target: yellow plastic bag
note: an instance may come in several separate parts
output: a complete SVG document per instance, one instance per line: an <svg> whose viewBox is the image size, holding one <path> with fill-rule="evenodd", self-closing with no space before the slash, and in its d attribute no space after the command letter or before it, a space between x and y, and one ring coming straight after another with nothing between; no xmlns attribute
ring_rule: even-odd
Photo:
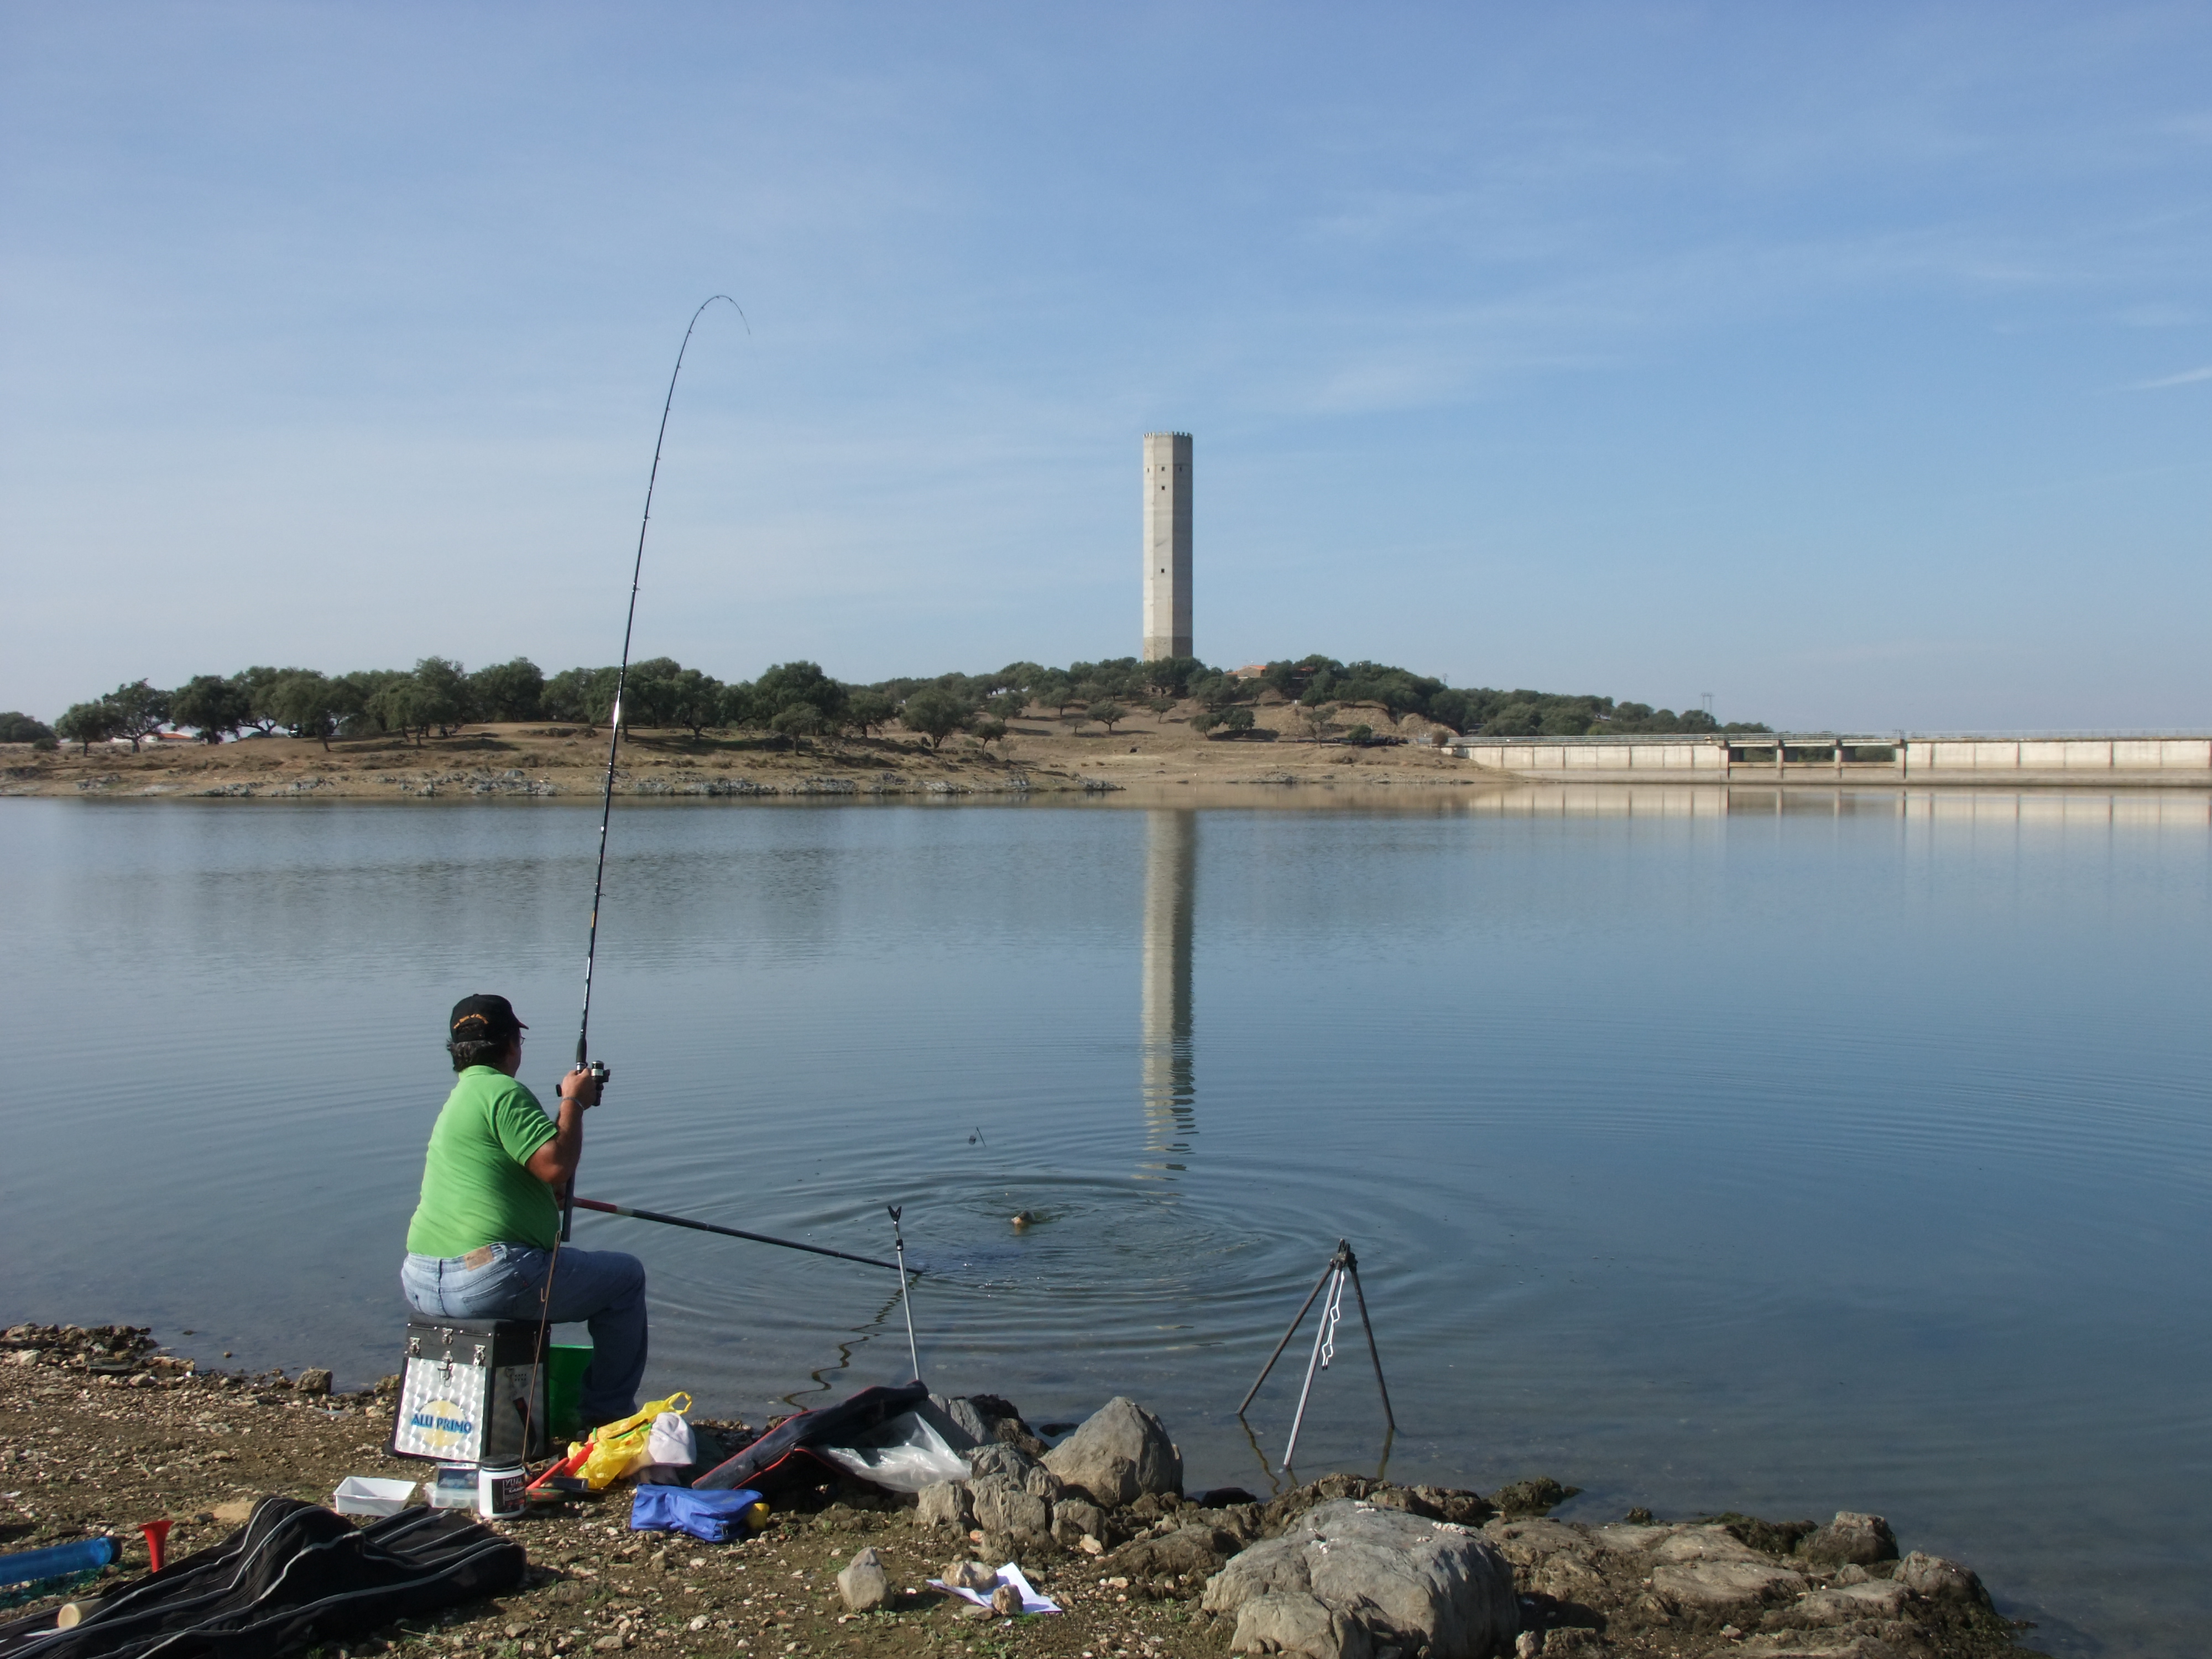
<svg viewBox="0 0 2212 1659"><path fill-rule="evenodd" d="M647 1455L647 1443L653 1419L663 1412L688 1413L692 1402L689 1394L679 1392L665 1399L649 1403L630 1417L597 1428L590 1437L588 1455L576 1472L594 1490L602 1490L629 1472ZM572 1454L580 1448L572 1445Z"/></svg>

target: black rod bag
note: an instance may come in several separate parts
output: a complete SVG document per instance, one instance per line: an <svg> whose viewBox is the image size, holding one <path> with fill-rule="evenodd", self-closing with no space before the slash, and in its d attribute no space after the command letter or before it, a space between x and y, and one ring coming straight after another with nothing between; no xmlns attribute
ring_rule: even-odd
<svg viewBox="0 0 2212 1659"><path fill-rule="evenodd" d="M743 1486L760 1489L763 1478L789 1459L813 1445L839 1446L917 1407L929 1397L927 1386L917 1382L899 1387L870 1386L839 1404L796 1414L753 1442L742 1451L690 1482L700 1489L728 1489ZM819 1466L823 1477L844 1474L841 1467L822 1459Z"/></svg>
<svg viewBox="0 0 2212 1659"><path fill-rule="evenodd" d="M99 1598L74 1628L57 1632L52 1611L0 1626L0 1659L279 1659L319 1644L343 1642L400 1619L512 1589L520 1583L527 1563L522 1546L471 1520L465 1511L412 1508L357 1529L343 1516L313 1504L272 1495L259 1501L245 1527L218 1543Z"/></svg>

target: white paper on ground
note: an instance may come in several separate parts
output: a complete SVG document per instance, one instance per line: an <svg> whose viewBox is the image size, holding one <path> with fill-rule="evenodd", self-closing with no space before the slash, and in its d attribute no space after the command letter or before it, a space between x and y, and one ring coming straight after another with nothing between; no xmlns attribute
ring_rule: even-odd
<svg viewBox="0 0 2212 1659"><path fill-rule="evenodd" d="M1061 1609L1054 1602L1038 1594L1030 1583L1017 1564L1009 1563L999 1570L996 1583L1013 1585L1022 1597L1022 1611L1025 1613L1060 1613ZM932 1588L961 1597L978 1605L989 1606L991 1598L988 1595L970 1589L947 1586L941 1580L927 1580Z"/></svg>

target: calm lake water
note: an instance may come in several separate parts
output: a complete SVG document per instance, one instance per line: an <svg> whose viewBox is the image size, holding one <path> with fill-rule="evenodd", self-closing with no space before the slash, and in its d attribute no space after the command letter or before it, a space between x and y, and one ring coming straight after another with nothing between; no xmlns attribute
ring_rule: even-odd
<svg viewBox="0 0 2212 1659"><path fill-rule="evenodd" d="M904 1204L924 1373L940 1391L1006 1394L1036 1423L1077 1419L1117 1391L1158 1409L1183 1445L1190 1484L1269 1487L1297 1391L1302 1340L1241 1428L1232 1410L1341 1235L1357 1248L1400 1423L1389 1473L1477 1487L1542 1472L1586 1488L1563 1514L1881 1511L1909 1547L1964 1558L2055 1653L2201 1652L2212 1601L2208 976L2212 949L2212 824L2204 795L1560 789L1389 800L1253 792L1199 809L1133 803L624 806L615 820L593 1038L617 1077L589 1131L581 1192L877 1255L890 1244L886 1203ZM258 1366L333 1364L348 1383L397 1369L399 1256L426 1134L448 1083L441 1020L460 994L505 990L534 1027L523 1078L544 1090L573 1044L596 815L573 805L0 803L9 1059L0 1212L5 1318L148 1322L179 1350ZM645 1256L655 1304L651 1388L751 1417L908 1372L889 1274L617 1218L579 1216L579 1241ZM1299 1473L1376 1468L1387 1454L1374 1382L1352 1323L1310 1413Z"/></svg>

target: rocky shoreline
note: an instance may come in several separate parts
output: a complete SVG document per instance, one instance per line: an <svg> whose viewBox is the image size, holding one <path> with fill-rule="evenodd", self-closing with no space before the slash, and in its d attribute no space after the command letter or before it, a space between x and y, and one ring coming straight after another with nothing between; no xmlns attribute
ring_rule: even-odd
<svg viewBox="0 0 2212 1659"><path fill-rule="evenodd" d="M507 1659L627 1650L652 1655L1029 1654L1092 1659L1276 1651L1330 1659L1453 1659L1453 1655L1747 1655L1760 1659L1985 1659L2027 1653L1968 1568L1900 1547L1881 1517L1844 1511L1824 1525L1729 1515L1661 1521L1641 1510L1601 1527L1547 1517L1572 1490L1538 1479L1483 1494L1333 1474L1263 1503L1240 1490L1183 1493L1180 1455L1162 1424L1130 1401L1116 1400L1051 1448L1003 1400L978 1396L937 1402L964 1437L970 1478L902 1497L844 1480L779 1494L769 1529L738 1545L629 1532L623 1490L499 1524L529 1553L526 1582L512 1594L399 1624L322 1659L391 1651ZM0 1550L21 1551L106 1532L126 1541L105 1583L128 1583L148 1565L137 1524L171 1517L173 1554L204 1547L234 1530L268 1492L324 1503L345 1474L422 1475L423 1468L386 1455L395 1378L368 1389L334 1392L329 1371L224 1375L159 1351L144 1328L17 1326L0 1334ZM926 1587L966 1561L1017 1562L1062 1613L1003 1618ZM17 1618L60 1605L52 1595L10 1611ZM742 1439L744 1425L702 1425Z"/></svg>

